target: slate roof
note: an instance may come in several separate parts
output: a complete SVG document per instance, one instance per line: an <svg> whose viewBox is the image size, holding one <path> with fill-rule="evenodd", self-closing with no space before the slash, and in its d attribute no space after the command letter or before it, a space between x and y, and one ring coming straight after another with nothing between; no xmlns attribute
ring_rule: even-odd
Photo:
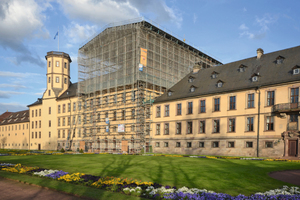
<svg viewBox="0 0 300 200"><path fill-rule="evenodd" d="M36 105L38 105L42 104L42 98L38 98L37 101L27 106L28 107Z"/></svg>
<svg viewBox="0 0 300 200"><path fill-rule="evenodd" d="M20 123L29 122L29 110L25 110L23 111L15 112L11 114L2 121L1 120L0 125L4 125L11 124Z"/></svg>
<svg viewBox="0 0 300 200"><path fill-rule="evenodd" d="M70 83L69 87L64 93L60 95L57 99L62 99L66 98L73 97L77 96L77 91L78 83Z"/></svg>
<svg viewBox="0 0 300 200"><path fill-rule="evenodd" d="M262 55L258 60L256 56L247 59L241 60L223 65L205 69L201 69L198 73L191 72L185 77L172 87L169 89L172 91L172 95L168 97L168 92L157 98L153 103L157 103L205 95L212 95L220 93L232 92L240 90L253 89L260 87L296 81L300 81L300 74L293 75L293 68L300 68L300 46L291 48L282 50ZM240 72L238 68L242 65L244 65L245 72ZM258 76L258 81L254 82L250 79L254 76ZM223 83L222 87L217 87L217 83L221 81ZM195 92L190 92L191 86L195 86ZM282 63L278 64L276 59L283 59ZM188 80L191 76L195 78L191 83ZM216 78L212 78L213 72L216 72Z"/></svg>

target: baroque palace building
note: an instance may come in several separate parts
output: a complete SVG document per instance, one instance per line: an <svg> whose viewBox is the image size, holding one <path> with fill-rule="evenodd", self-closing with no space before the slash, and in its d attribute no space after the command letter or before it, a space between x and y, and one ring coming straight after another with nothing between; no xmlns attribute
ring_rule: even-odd
<svg viewBox="0 0 300 200"><path fill-rule="evenodd" d="M0 148L10 149L55 150L63 148L75 151L81 149L88 152L131 153L147 152L181 154L248 156L280 157L285 156L300 156L298 115L300 110L299 101L300 73L300 46L266 54L261 49L257 49L257 56L224 65L216 60L145 20L141 19L125 23L109 24L96 36L79 48L78 55L78 83L71 83L70 70L71 57L66 53L51 51L45 57L47 62L46 89L42 97L32 104L28 106L29 110L11 113L7 112L0 116Z"/></svg>
<svg viewBox="0 0 300 200"><path fill-rule="evenodd" d="M204 69L201 64L194 66L193 71L155 100L153 105L152 130L153 152L160 153L191 154L202 155L253 156L275 157L290 156L300 156L300 139L298 117L300 109L299 102L300 72L300 46L292 48L266 54L261 49L257 49L257 56L216 67Z"/></svg>

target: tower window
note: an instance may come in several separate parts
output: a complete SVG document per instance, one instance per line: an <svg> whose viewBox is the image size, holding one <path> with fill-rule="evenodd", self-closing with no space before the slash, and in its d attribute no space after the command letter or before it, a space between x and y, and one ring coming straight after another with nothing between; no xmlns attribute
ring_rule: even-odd
<svg viewBox="0 0 300 200"><path fill-rule="evenodd" d="M49 90L48 93L49 96L51 96L51 90Z"/></svg>
<svg viewBox="0 0 300 200"><path fill-rule="evenodd" d="M51 61L49 61L49 67L51 67Z"/></svg>
<svg viewBox="0 0 300 200"><path fill-rule="evenodd" d="M51 77L49 77L48 80L49 83L51 83Z"/></svg>
<svg viewBox="0 0 300 200"><path fill-rule="evenodd" d="M59 83L59 77L56 77L56 83Z"/></svg>
<svg viewBox="0 0 300 200"><path fill-rule="evenodd" d="M65 77L64 79L64 83L66 84L67 83L67 79Z"/></svg>
<svg viewBox="0 0 300 200"><path fill-rule="evenodd" d="M67 68L67 63L65 62L64 64L64 68Z"/></svg>
<svg viewBox="0 0 300 200"><path fill-rule="evenodd" d="M56 67L59 67L59 61L56 61Z"/></svg>

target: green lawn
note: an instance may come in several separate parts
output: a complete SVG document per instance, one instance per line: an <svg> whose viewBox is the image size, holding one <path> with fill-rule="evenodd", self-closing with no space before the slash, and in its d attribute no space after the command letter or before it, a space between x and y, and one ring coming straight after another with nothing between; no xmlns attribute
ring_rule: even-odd
<svg viewBox="0 0 300 200"><path fill-rule="evenodd" d="M148 156L118 155L40 155L38 156L0 156L0 162L7 162L16 164L20 163L27 166L36 166L49 169L57 169L69 172L69 173L78 172L89 174L104 176L126 177L146 181L150 181L159 183L166 185L181 187L181 186L194 187L201 189L206 189L233 195L243 194L248 195L258 192L263 192L272 189L280 188L284 185L292 185L270 178L268 172L283 170L300 169L300 163L273 161L269 162L265 161L238 160L224 159L210 159L182 157L183 158L170 157ZM0 176L3 176L4 172L0 172Z"/></svg>

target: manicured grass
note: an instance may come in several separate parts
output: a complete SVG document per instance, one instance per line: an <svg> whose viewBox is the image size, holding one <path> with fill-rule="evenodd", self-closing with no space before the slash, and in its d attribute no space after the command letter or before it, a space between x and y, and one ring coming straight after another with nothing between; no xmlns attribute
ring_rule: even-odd
<svg viewBox="0 0 300 200"><path fill-rule="evenodd" d="M291 185L268 177L268 172L284 170L300 169L300 163L296 163L275 161L260 161L242 160L220 159L209 159L182 157L182 158L171 157L149 156L117 155L40 155L38 156L4 156L0 157L0 162L7 162L16 164L20 163L27 166L38 166L42 168L63 170L71 173L78 172L102 176L107 176L124 177L136 179L144 181L151 181L166 185L181 187L181 186L194 187L201 189L206 189L233 195L243 194L248 195L258 192L264 192L271 189L281 188L284 185Z"/></svg>

